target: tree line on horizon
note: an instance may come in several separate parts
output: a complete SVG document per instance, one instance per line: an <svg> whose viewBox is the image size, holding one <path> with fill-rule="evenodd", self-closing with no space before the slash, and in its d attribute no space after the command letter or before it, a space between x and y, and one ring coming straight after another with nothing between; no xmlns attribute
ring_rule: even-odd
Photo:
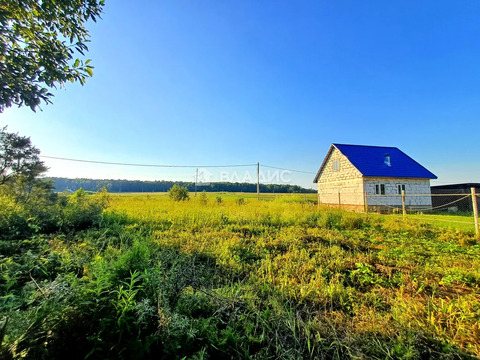
<svg viewBox="0 0 480 360"><path fill-rule="evenodd" d="M74 179L55 177L47 178L54 182L54 188L56 192L75 191L81 188L87 191L97 191L105 187L108 192L114 193L131 192L167 192L175 184L186 188L191 192L195 191L195 182L173 181L151 181L129 180L101 179L92 179L78 178ZM197 191L200 192L204 191L209 192L238 192L255 193L257 190L257 185L252 183L247 183L214 182L207 184L197 184ZM315 193L316 191L312 189L307 189L297 185L283 184L260 184L260 192L265 193Z"/></svg>

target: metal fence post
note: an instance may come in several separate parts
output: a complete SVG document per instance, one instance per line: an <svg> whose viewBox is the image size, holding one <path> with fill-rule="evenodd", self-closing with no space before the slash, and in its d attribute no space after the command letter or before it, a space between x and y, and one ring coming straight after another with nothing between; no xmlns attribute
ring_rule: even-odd
<svg viewBox="0 0 480 360"><path fill-rule="evenodd" d="M406 215L405 200L405 190L402 189L402 209L403 217L407 216Z"/></svg>
<svg viewBox="0 0 480 360"><path fill-rule="evenodd" d="M340 190L338 193L338 203L340 209L341 206L341 199Z"/></svg>
<svg viewBox="0 0 480 360"><path fill-rule="evenodd" d="M480 238L479 222L478 215L478 210L476 198L476 194L475 187L472 187L471 190L472 197L473 213L474 213L475 229L476 237L479 238Z"/></svg>

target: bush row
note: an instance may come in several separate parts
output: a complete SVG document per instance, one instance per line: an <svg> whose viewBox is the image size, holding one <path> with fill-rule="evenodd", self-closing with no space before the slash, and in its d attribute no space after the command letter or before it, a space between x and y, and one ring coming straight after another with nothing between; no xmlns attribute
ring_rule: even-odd
<svg viewBox="0 0 480 360"><path fill-rule="evenodd" d="M102 213L108 203L108 195L105 191L92 195L87 194L84 190L80 189L71 195L61 194L56 194L52 192L32 192L29 197L20 199L14 194L6 192L0 193L0 239L15 239L22 238L41 233L50 233L58 231L66 232L85 229L100 224Z"/></svg>

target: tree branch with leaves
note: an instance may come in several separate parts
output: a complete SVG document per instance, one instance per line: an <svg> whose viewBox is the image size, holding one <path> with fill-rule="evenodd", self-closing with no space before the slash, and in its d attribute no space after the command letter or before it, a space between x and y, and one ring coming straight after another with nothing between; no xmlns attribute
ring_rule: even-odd
<svg viewBox="0 0 480 360"><path fill-rule="evenodd" d="M93 68L89 60L84 61L76 56L80 55L84 56L88 50L89 34L85 26L89 20L95 21L100 17L104 4L104 0L2 0L0 4L0 112L13 105L28 106L34 111L38 108L42 101L47 104L51 103L52 94L48 89L64 86L66 82L79 82L83 85L88 77L93 75Z"/></svg>

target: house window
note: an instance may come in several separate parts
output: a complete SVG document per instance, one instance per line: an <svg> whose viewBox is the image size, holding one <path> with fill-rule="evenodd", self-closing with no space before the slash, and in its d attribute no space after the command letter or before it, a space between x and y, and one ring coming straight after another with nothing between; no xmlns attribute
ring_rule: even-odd
<svg viewBox="0 0 480 360"><path fill-rule="evenodd" d="M402 194L402 190L405 191L405 185L403 184L398 184L397 186L398 190L398 194L402 195L400 194Z"/></svg>
<svg viewBox="0 0 480 360"><path fill-rule="evenodd" d="M337 160L334 160L333 163L333 171L339 171L340 169L340 162L337 158Z"/></svg>
<svg viewBox="0 0 480 360"><path fill-rule="evenodd" d="M376 184L375 187L375 194L378 195L385 195L385 184Z"/></svg>

